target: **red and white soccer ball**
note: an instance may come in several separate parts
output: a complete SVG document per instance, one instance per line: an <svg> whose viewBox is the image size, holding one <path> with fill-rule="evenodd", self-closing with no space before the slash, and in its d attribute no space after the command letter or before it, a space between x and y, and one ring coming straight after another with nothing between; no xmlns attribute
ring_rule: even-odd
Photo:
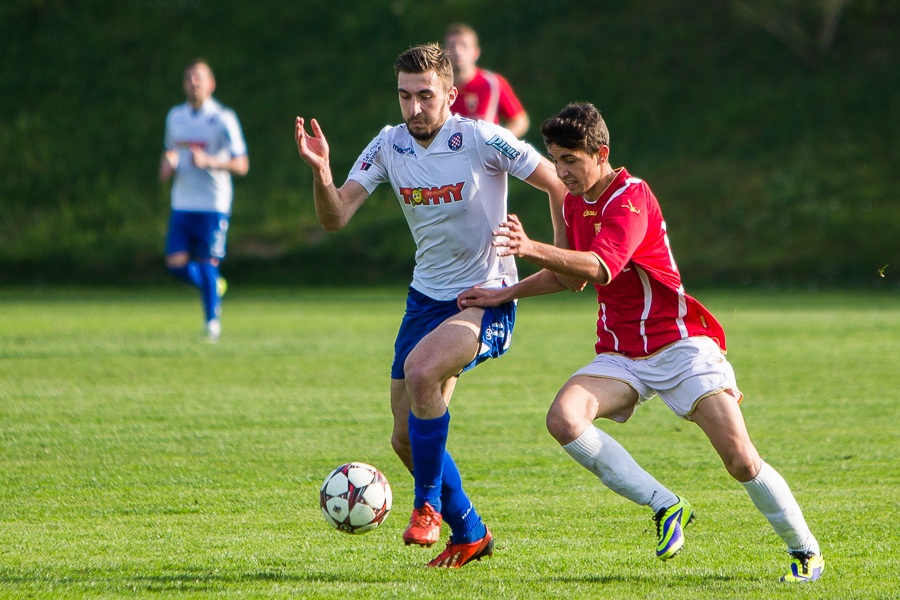
<svg viewBox="0 0 900 600"><path fill-rule="evenodd" d="M389 513L392 505L392 493L389 483L382 473L373 466L359 462L353 462L338 467L325 478L320 493L320 505L324 518L328 524L342 532L350 534L363 534L375 529L383 522Z"/></svg>

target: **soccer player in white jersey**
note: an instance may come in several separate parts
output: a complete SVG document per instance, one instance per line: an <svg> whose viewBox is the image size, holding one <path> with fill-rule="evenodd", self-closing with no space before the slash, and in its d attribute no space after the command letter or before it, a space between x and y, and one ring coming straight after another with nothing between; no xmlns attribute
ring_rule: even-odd
<svg viewBox="0 0 900 600"><path fill-rule="evenodd" d="M659 204L645 182L609 165L609 132L598 110L591 104L573 104L542 124L541 131L560 180L568 190L563 210L568 248L559 248L529 240L515 214L499 223L495 244L502 256L519 256L545 269L518 284L499 290L472 288L459 296L460 307L497 305L518 298L556 292L572 286L559 281L559 275L594 282L600 303L595 360L575 373L557 394L546 419L549 431L572 458L597 476L608 488L638 504L651 507L657 526L657 557L666 561L684 546L683 530L693 518L693 507L642 469L619 443L591 423L598 418L627 422L639 404L657 395L680 417L696 423L706 434L731 475L744 486L756 507L763 513L792 554L791 571L781 579L786 582L816 581L825 567L820 550L786 481L762 459L749 438L739 405L742 399L732 368L725 358L725 335L717 321L701 304L685 293L671 250Z"/></svg>
<svg viewBox="0 0 900 600"><path fill-rule="evenodd" d="M564 191L550 163L534 149L498 125L451 116L450 107L457 95L449 57L438 45L416 46L400 55L395 65L403 125L384 128L360 155L343 187L335 187L330 167L328 144L316 119L311 121L312 135L306 133L304 119L297 117L295 136L300 155L313 171L316 213L325 230L342 228L381 182L391 185L417 244L416 263L405 315L395 343L395 357L391 372L391 402L394 424L391 444L415 480L414 510L403 538L406 543L428 547L438 540L442 521L446 521L452 530L445 549L427 566L455 568L493 553L493 538L464 491L458 469L446 449L449 426L449 401L459 375L488 358L500 356L510 345L515 313L514 301L490 308L458 309L456 295L476 283L497 288L514 284L518 280L513 257L500 257L492 244L492 231L507 211L507 178L510 174L548 193L553 212L560 212Z"/></svg>
<svg viewBox="0 0 900 600"><path fill-rule="evenodd" d="M206 331L210 341L217 342L221 332L221 299L225 289L225 280L219 275L219 264L224 259L227 233L233 196L231 174L244 176L249 168L247 149L236 113L211 98L216 85L213 74L206 61L196 60L185 69L183 84L187 102L171 109L166 120L165 147L159 169L159 181L166 182L174 177L171 193L171 213L165 251L167 268L174 276L199 288L206 320Z"/></svg>

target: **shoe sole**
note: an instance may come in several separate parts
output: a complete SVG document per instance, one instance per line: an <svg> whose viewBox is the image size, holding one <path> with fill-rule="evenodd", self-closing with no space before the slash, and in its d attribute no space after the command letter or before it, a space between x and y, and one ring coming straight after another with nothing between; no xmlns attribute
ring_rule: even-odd
<svg viewBox="0 0 900 600"><path fill-rule="evenodd" d="M415 545L426 548L431 548L435 542L425 542L414 540L408 540L404 538L404 543L406 546Z"/></svg>

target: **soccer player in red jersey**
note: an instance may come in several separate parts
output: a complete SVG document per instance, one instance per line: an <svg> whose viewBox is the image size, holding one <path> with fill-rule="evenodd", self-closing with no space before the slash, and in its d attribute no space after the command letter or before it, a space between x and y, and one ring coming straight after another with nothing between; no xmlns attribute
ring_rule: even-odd
<svg viewBox="0 0 900 600"><path fill-rule="evenodd" d="M462 24L453 24L448 27L445 33L445 47L448 52L454 72L454 86L460 91L451 107L451 113L477 120L483 120L497 124L502 124L518 138L522 138L529 126L528 115L505 78L498 74L477 67L476 63L480 55L480 49L476 32L469 26Z"/></svg>
<svg viewBox="0 0 900 600"><path fill-rule="evenodd" d="M685 293L671 250L660 206L646 182L609 165L609 132L600 114L592 104L573 104L542 124L541 132L559 178L568 190L563 206L568 249L530 241L515 214L499 225L494 242L503 255L519 256L543 268L539 273L505 289L471 288L458 296L460 307L483 306L572 288L571 279L594 282L600 304L595 360L575 373L559 391L547 415L547 428L570 456L597 476L603 484L624 497L652 509L657 526L657 557L666 561L684 546L684 529L693 519L693 508L641 468L621 445L592 423L598 417L625 423L641 403L657 395L679 416L698 425L707 436L730 474L740 483L783 541L792 557L791 570L781 580L787 582L814 582L825 568L820 550L786 481L761 458L750 439L739 406L743 396L737 386L732 367L725 358L725 335L719 323L700 303Z"/></svg>

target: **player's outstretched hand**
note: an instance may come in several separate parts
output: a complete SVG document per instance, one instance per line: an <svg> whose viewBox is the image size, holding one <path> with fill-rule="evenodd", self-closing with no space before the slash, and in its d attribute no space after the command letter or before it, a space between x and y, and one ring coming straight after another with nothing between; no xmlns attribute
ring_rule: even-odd
<svg viewBox="0 0 900 600"><path fill-rule="evenodd" d="M296 117L295 138L299 154L304 161L314 169L321 171L328 167L329 155L329 147L326 139L316 119L310 120L313 136L308 135L304 127L304 118Z"/></svg>
<svg viewBox="0 0 900 600"><path fill-rule="evenodd" d="M498 256L519 256L526 258L532 254L532 247L533 243L527 236L521 223L515 214L511 214L507 216L507 221L501 222L499 228L493 232L494 239L492 245L498 248Z"/></svg>
<svg viewBox="0 0 900 600"><path fill-rule="evenodd" d="M475 286L462 292L458 295L457 302L458 307L462 310L472 307L495 307L512 300L509 296L508 292L509 288L499 289L492 289L479 287Z"/></svg>

